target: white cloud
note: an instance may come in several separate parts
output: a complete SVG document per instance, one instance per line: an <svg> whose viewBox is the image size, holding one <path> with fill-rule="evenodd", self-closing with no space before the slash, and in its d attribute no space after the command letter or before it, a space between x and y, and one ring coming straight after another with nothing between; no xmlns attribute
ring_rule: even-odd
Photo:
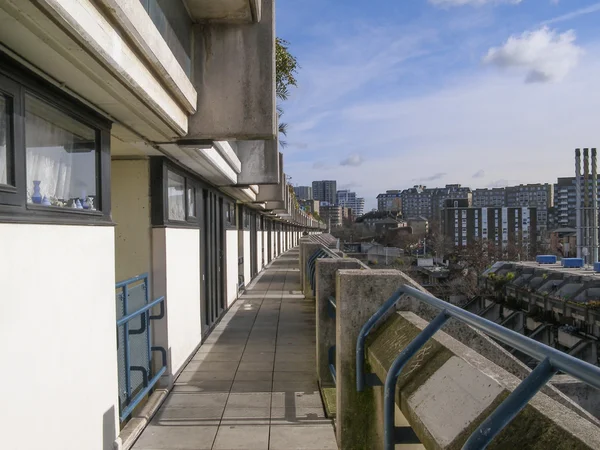
<svg viewBox="0 0 600 450"><path fill-rule="evenodd" d="M340 163L341 166L350 166L355 167L359 166L364 162L361 156L355 153L354 153L343 159Z"/></svg>
<svg viewBox="0 0 600 450"><path fill-rule="evenodd" d="M584 50L575 44L576 36L574 31L570 30L560 34L546 27L542 27L538 30L525 32L517 36L511 36L502 47L492 47L483 59L484 63L497 66L503 69L515 68L526 71L526 82L545 82L560 81L564 79L568 73L576 67Z"/></svg>
<svg viewBox="0 0 600 450"><path fill-rule="evenodd" d="M502 3L509 4L518 4L523 0L429 0L430 3L437 6L446 7L464 6L468 5L473 6L482 6L488 4L498 4Z"/></svg>
<svg viewBox="0 0 600 450"><path fill-rule="evenodd" d="M571 20L580 17L580 16L598 12L600 11L600 2L592 5L582 8L576 10L562 15L546 21L545 20L544 24L550 24L562 22ZM557 0L552 3L558 3L558 0Z"/></svg>

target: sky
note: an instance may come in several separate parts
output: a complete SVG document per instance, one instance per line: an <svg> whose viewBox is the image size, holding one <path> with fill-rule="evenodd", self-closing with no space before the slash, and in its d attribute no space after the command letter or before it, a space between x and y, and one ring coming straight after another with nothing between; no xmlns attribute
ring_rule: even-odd
<svg viewBox="0 0 600 450"><path fill-rule="evenodd" d="M350 189L366 199L366 210L376 207L376 195L389 189L402 189L419 184L436 187L457 183L473 188L556 181L557 177L574 175L574 148L600 147L600 9L599 1L579 0L277 0L277 35L290 42L290 51L299 59L298 85L282 105L288 129L284 153L285 169L293 185L309 185L314 180L337 179L339 189Z"/></svg>

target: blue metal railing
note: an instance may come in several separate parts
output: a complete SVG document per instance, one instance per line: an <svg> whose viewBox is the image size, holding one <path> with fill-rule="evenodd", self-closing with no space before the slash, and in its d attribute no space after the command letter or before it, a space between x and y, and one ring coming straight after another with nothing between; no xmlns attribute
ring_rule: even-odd
<svg viewBox="0 0 600 450"><path fill-rule="evenodd" d="M120 418L121 422L125 421L144 397L150 393L162 375L166 372L167 354L163 347L151 346L151 321L163 319L165 310L163 296L149 303L148 274L143 274L116 284L116 291L117 311L121 317L116 321L117 335L117 348L119 371L119 396ZM162 366L153 375L152 366L152 352L161 352ZM151 309L160 306L159 314L151 316ZM137 350L132 352L132 346ZM133 374L138 375L135 380Z"/></svg>
<svg viewBox="0 0 600 450"><path fill-rule="evenodd" d="M322 258L340 258L340 256L335 253L327 247L322 246L322 247L315 251L308 259L306 265L306 272L309 278L309 282L314 296L315 295L316 285L316 263L317 259Z"/></svg>
<svg viewBox="0 0 600 450"><path fill-rule="evenodd" d="M385 381L384 394L384 449L393 450L395 443L395 393L397 381L404 366L421 348L451 317L485 333L489 336L524 353L541 362L477 428L463 446L463 450L484 449L504 427L510 423L536 393L559 371L566 373L595 388L600 390L600 368L585 362L460 308L407 285L403 285L387 300L362 328L357 341L356 351L357 371L357 391L364 390L368 374L364 373L365 341L367 336L381 318L394 307L403 295L407 295L442 311L413 340L398 356L391 365Z"/></svg>

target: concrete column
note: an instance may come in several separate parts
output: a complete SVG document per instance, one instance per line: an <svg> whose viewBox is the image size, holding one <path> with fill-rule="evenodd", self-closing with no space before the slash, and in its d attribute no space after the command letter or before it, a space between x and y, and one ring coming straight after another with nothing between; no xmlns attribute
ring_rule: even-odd
<svg viewBox="0 0 600 450"><path fill-rule="evenodd" d="M357 338L361 328L378 309L406 280L397 270L338 270L336 276L336 383L337 425L336 430L338 445L341 450L377 449L382 441L382 428L373 424L374 417L369 413L374 409L375 396L373 388L369 387L359 393L356 389L356 358L355 354Z"/></svg>
<svg viewBox="0 0 600 450"><path fill-rule="evenodd" d="M317 375L319 383L321 387L333 387L334 383L329 368L329 349L336 344L336 323L334 319L329 316L329 296L336 297L336 271L342 269L359 269L362 267L360 261L351 258L339 259L328 259L323 258L318 260L316 268L316 343Z"/></svg>
<svg viewBox="0 0 600 450"><path fill-rule="evenodd" d="M320 248L321 248L321 244L312 242L306 243L301 246L301 266L300 270L303 275L302 279L303 279L302 289L304 294L306 298L314 298L314 296L310 285L310 281L307 271L306 273L307 268L306 265L311 256Z"/></svg>

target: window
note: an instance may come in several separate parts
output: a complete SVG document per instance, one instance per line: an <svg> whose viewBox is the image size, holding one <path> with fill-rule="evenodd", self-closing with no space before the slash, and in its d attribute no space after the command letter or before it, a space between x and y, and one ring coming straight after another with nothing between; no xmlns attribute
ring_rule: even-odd
<svg viewBox="0 0 600 450"><path fill-rule="evenodd" d="M27 203L46 206L63 207L96 211L98 204L97 198L98 178L97 135L96 130L70 117L48 104L30 95L26 95L25 104L25 135L26 159Z"/></svg>
<svg viewBox="0 0 600 450"><path fill-rule="evenodd" d="M167 195L168 209L168 220L185 221L186 217L185 212L185 195L184 186L185 182L184 177L169 170L168 173Z"/></svg>
<svg viewBox="0 0 600 450"><path fill-rule="evenodd" d="M225 207L225 211L226 221L229 226L235 227L236 225L235 207L234 203L230 202L226 202Z"/></svg>
<svg viewBox="0 0 600 450"><path fill-rule="evenodd" d="M110 222L110 122L76 101L71 99L63 92L39 78L0 52L0 143L0 215L11 221L44 222Z"/></svg>

